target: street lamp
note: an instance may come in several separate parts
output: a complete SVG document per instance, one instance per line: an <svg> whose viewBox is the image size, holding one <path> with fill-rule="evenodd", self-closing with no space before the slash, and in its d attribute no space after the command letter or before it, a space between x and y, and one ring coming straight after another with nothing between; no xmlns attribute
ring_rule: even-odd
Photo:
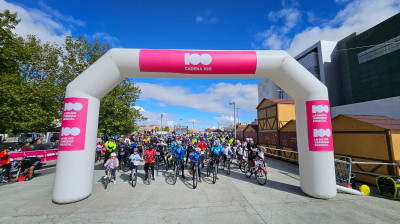
<svg viewBox="0 0 400 224"><path fill-rule="evenodd" d="M162 124L163 114L161 114L161 136L163 133L163 129Z"/></svg>
<svg viewBox="0 0 400 224"><path fill-rule="evenodd" d="M234 136L235 140L236 140L236 106L235 102L231 102L230 104L229 102L229 105L233 105L234 107L234 131L235 135L234 133L235 138Z"/></svg>

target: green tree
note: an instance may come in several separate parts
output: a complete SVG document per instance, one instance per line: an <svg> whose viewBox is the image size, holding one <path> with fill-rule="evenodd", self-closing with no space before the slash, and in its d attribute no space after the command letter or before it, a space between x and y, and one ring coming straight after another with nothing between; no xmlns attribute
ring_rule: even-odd
<svg viewBox="0 0 400 224"><path fill-rule="evenodd" d="M53 43L43 43L34 36L28 36L25 40L11 32L19 22L17 15L6 10L0 13L0 79L0 132L7 132L16 133L22 131L37 131L42 132L56 126L55 120L60 119L67 85L111 48L107 43L102 43L97 39L90 41L81 37L67 37L63 46L59 46ZM104 133L129 133L137 128L135 122L144 119L137 110L133 108L135 101L139 98L140 90L131 79L126 79L101 100L99 130Z"/></svg>

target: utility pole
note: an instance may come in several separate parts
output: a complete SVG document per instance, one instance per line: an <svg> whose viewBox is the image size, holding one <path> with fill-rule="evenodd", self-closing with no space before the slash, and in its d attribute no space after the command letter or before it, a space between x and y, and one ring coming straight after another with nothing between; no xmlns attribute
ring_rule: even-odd
<svg viewBox="0 0 400 224"><path fill-rule="evenodd" d="M163 114L161 114L161 115L161 135L163 132L162 133L163 130L162 124Z"/></svg>
<svg viewBox="0 0 400 224"><path fill-rule="evenodd" d="M238 114L239 109L242 109L240 108L236 107L236 114L238 126L240 123L239 116L239 112Z"/></svg>
<svg viewBox="0 0 400 224"><path fill-rule="evenodd" d="M235 102L231 102L230 104L229 102L229 105L233 105L234 107L234 126L233 124L234 130L234 137L235 135L234 139L236 140L236 106Z"/></svg>

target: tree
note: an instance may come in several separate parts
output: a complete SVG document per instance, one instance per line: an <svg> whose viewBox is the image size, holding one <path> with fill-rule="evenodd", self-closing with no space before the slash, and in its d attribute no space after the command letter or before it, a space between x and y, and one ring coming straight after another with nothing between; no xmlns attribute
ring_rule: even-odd
<svg viewBox="0 0 400 224"><path fill-rule="evenodd" d="M165 131L169 132L169 127L167 126L165 127L163 127L163 131Z"/></svg>
<svg viewBox="0 0 400 224"><path fill-rule="evenodd" d="M6 10L0 14L0 94L0 132L8 132L15 133L28 130L42 132L57 126L54 121L60 120L67 85L111 48L107 43L102 43L97 39L90 41L81 37L67 37L63 46L59 46L53 43L43 43L34 36L28 36L25 40L11 32L19 22L16 15ZM140 90L131 79L126 79L101 100L99 130L104 133L129 133L137 128L135 122L144 118L133 107L140 94Z"/></svg>

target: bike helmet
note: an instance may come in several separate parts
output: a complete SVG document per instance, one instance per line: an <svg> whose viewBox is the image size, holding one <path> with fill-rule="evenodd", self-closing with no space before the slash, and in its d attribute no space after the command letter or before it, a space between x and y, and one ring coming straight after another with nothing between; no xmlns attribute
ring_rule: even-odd
<svg viewBox="0 0 400 224"><path fill-rule="evenodd" d="M139 150L136 148L134 148L134 152L137 152Z"/></svg>
<svg viewBox="0 0 400 224"><path fill-rule="evenodd" d="M196 152L200 152L202 150L200 148L196 148Z"/></svg>
<svg viewBox="0 0 400 224"><path fill-rule="evenodd" d="M116 157L116 153L112 152L114 153L111 153L111 157L114 157L112 156Z"/></svg>

